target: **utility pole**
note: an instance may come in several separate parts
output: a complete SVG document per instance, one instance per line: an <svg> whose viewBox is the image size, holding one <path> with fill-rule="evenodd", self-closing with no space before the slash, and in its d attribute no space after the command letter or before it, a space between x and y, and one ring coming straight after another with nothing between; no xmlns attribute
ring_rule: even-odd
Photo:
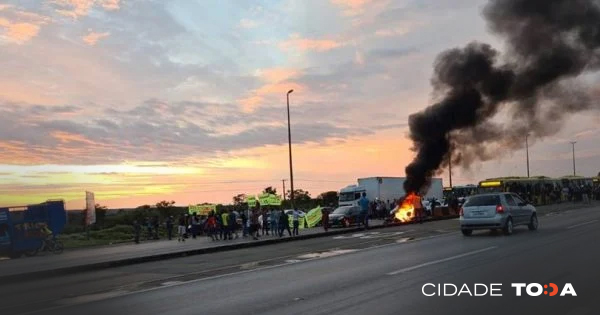
<svg viewBox="0 0 600 315"><path fill-rule="evenodd" d="M449 180L450 188L454 187L453 186L452 183L452 171L451 156L449 156Z"/></svg>
<svg viewBox="0 0 600 315"><path fill-rule="evenodd" d="M451 162L452 154L452 146L450 140L450 134L448 134L449 149L448 154L449 175L449 180L450 188L452 188L453 187L452 182L452 160Z"/></svg>
<svg viewBox="0 0 600 315"><path fill-rule="evenodd" d="M287 180L283 179L282 178L283 188L283 198L285 202L286 199L286 197L285 192L286 194L285 185L285 181Z"/></svg>
<svg viewBox="0 0 600 315"><path fill-rule="evenodd" d="M529 134L527 134L526 137L526 151L527 167L527 176L529 179L530 175L530 170L529 161L528 144L528 138Z"/></svg>
<svg viewBox="0 0 600 315"><path fill-rule="evenodd" d="M575 141L571 141L573 142L569 142L572 144L572 148L573 164L573 176L576 176L576 172L575 157L575 145L577 142Z"/></svg>
<svg viewBox="0 0 600 315"><path fill-rule="evenodd" d="M294 200L294 187L293 172L292 155L291 134L290 114L289 103L289 96L294 90L292 89L287 92L287 107L288 129L288 135L289 155L289 159L290 179L291 187L290 200L292 209L295 209Z"/></svg>

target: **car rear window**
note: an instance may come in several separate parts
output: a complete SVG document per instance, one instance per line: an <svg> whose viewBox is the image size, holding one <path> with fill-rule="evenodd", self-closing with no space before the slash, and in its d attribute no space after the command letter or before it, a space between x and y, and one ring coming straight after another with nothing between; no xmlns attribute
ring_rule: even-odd
<svg viewBox="0 0 600 315"><path fill-rule="evenodd" d="M484 195L480 196L475 196L469 197L467 201L464 205L464 207L475 206L495 206L499 204L500 204L500 199L499 195Z"/></svg>

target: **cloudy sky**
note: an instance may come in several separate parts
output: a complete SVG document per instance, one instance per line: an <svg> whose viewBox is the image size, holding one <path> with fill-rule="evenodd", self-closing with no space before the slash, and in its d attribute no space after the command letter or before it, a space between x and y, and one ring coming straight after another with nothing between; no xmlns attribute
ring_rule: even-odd
<svg viewBox="0 0 600 315"><path fill-rule="evenodd" d="M264 0L260 1L152 0L4 0L0 8L0 206L33 203L56 198L66 199L71 210L82 206L86 190L95 191L97 202L112 207L130 207L171 198L181 205L203 202L229 202L236 193L259 193L265 186L275 186L281 192L282 179L289 179L285 93L292 88L291 107L295 187L310 191L313 197L326 190L336 190L365 176L402 176L413 155L407 136L407 116L431 104L430 76L437 53L478 39L501 47L501 40L490 36L480 13L484 0ZM572 173L571 141L576 139L577 172L589 176L599 172L599 116L585 113L571 117L559 134L530 142L531 172L536 175L560 176ZM453 173L453 184L474 183L488 177L526 174L524 151L515 151Z"/></svg>

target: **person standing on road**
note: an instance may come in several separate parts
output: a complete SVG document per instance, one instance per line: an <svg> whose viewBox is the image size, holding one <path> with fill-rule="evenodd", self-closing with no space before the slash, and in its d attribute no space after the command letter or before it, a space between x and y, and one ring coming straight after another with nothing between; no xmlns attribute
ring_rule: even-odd
<svg viewBox="0 0 600 315"><path fill-rule="evenodd" d="M246 238L248 236L249 224L249 220L247 214L248 210L244 211L243 211L241 215L242 224L242 228L243 232L242 233L244 238Z"/></svg>
<svg viewBox="0 0 600 315"><path fill-rule="evenodd" d="M192 238L195 239L198 234L199 226L200 222L198 217L196 213L194 212L191 217L191 228Z"/></svg>
<svg viewBox="0 0 600 315"><path fill-rule="evenodd" d="M215 214L216 224L216 229L217 239L221 240L222 238L223 240L223 230L222 217L221 213L216 212L218 213Z"/></svg>
<svg viewBox="0 0 600 315"><path fill-rule="evenodd" d="M216 240L217 235L216 231L216 227L217 223L215 213L214 211L211 211L205 223L208 236L214 241Z"/></svg>
<svg viewBox="0 0 600 315"><path fill-rule="evenodd" d="M237 231L237 218L236 213L232 210L230 208L229 213L228 219L229 223L229 238L230 240L233 239L233 234L235 234L235 239L239 238L239 235Z"/></svg>
<svg viewBox="0 0 600 315"><path fill-rule="evenodd" d="M283 209L282 209L280 213L279 220L278 219L279 225L279 236L282 237L285 230L287 230L289 236L291 237L292 235L290 228L289 216L287 215Z"/></svg>
<svg viewBox="0 0 600 315"><path fill-rule="evenodd" d="M251 234L254 240L258 240L259 235L260 231L259 215L259 211L258 209L254 209L251 216Z"/></svg>
<svg viewBox="0 0 600 315"><path fill-rule="evenodd" d="M178 227L178 242L185 242L185 237L187 222L185 221L187 221L185 216L181 215L179 218Z"/></svg>
<svg viewBox="0 0 600 315"><path fill-rule="evenodd" d="M325 209L323 210L322 211L322 222L324 230L327 232L329 227L329 210Z"/></svg>
<svg viewBox="0 0 600 315"><path fill-rule="evenodd" d="M295 209L294 207L293 214L293 231L292 233L294 236L298 236L299 234L299 212L296 207Z"/></svg>
<svg viewBox="0 0 600 315"><path fill-rule="evenodd" d="M278 211L275 209L271 209L270 214L269 212L270 220L270 225L271 235L274 236L278 235L278 227L279 229L278 222Z"/></svg>
<svg viewBox="0 0 600 315"><path fill-rule="evenodd" d="M172 240L173 226L174 228L173 216L169 216L167 219L166 223L166 227L167 231L168 240Z"/></svg>
<svg viewBox="0 0 600 315"><path fill-rule="evenodd" d="M269 228L270 218L269 213L267 209L264 209L262 212L262 235L269 235L269 231L270 227Z"/></svg>
<svg viewBox="0 0 600 315"><path fill-rule="evenodd" d="M223 236L223 240L231 239L231 235L229 223L229 213L228 213L225 211L224 210L221 216L222 216L222 224Z"/></svg>
<svg viewBox="0 0 600 315"><path fill-rule="evenodd" d="M361 222L360 217L360 215L364 215L362 222L366 230L368 227L368 218L369 212L368 214L369 208L369 201L366 196L366 192L363 192L361 197L359 201L359 205L361 209L361 212L358 216L356 221L359 227Z"/></svg>
<svg viewBox="0 0 600 315"><path fill-rule="evenodd" d="M134 239L136 244L139 244L140 242L141 226L138 220L134 220L133 224L134 230Z"/></svg>

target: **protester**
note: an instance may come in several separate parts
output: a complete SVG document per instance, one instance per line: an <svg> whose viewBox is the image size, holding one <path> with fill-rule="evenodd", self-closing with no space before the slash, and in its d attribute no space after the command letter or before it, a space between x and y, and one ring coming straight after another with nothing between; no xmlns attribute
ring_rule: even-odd
<svg viewBox="0 0 600 315"><path fill-rule="evenodd" d="M282 237L285 230L287 230L289 236L291 237L292 235L289 224L289 216L285 213L286 212L282 209L280 213L279 220L279 236Z"/></svg>
<svg viewBox="0 0 600 315"><path fill-rule="evenodd" d="M295 209L294 207L293 214L293 231L292 233L294 236L298 236L299 234L299 212L296 207Z"/></svg>

